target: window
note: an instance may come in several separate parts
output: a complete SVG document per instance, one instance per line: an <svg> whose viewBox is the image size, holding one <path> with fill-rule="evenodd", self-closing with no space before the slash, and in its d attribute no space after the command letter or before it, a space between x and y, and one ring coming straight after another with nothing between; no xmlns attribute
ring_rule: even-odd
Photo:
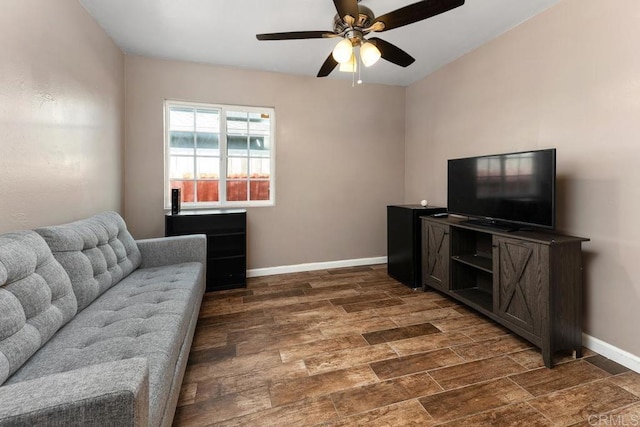
<svg viewBox="0 0 640 427"><path fill-rule="evenodd" d="M181 188L182 207L261 206L274 205L274 175L275 155L274 146L275 124L275 113L273 108L264 108L218 105L165 101L165 208L170 208L171 188Z"/></svg>

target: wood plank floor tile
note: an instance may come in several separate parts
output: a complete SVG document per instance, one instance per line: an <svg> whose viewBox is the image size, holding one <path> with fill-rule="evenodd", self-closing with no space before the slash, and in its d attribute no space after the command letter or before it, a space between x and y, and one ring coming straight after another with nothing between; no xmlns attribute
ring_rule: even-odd
<svg viewBox="0 0 640 427"><path fill-rule="evenodd" d="M445 389L451 389L498 378L521 372L525 370L522 366L505 356L498 357L460 364L431 371L430 372L433 378Z"/></svg>
<svg viewBox="0 0 640 427"><path fill-rule="evenodd" d="M185 382L195 382L207 379L239 375L260 369L264 369L281 365L280 353L276 350L264 352L241 356L212 363L205 364L189 365L185 373Z"/></svg>
<svg viewBox="0 0 640 427"><path fill-rule="evenodd" d="M521 351L533 347L531 343L514 335L509 334L500 336L496 338L491 338L486 340L454 347L454 351L467 361L478 360Z"/></svg>
<svg viewBox="0 0 640 427"><path fill-rule="evenodd" d="M402 298L405 304L394 306L378 308L374 309L375 313L381 316L385 316L393 319L396 316L400 316L409 315L410 313L441 309L431 300L420 298L414 298L412 299ZM421 323L426 323L426 321L416 321L410 324ZM404 326L403 324L398 326Z"/></svg>
<svg viewBox="0 0 640 427"><path fill-rule="evenodd" d="M489 339L509 334L512 333L499 324L485 320L472 326L463 328L458 331L463 333L473 340L476 341L483 341Z"/></svg>
<svg viewBox="0 0 640 427"><path fill-rule="evenodd" d="M234 357L237 355L236 346L232 344L228 344L220 347L206 348L199 350L195 349L190 352L188 362L191 365L195 365L201 363L210 363Z"/></svg>
<svg viewBox="0 0 640 427"><path fill-rule="evenodd" d="M360 347L368 347L369 345L360 334L342 337L324 339L313 342L280 349L281 358L284 363L295 360L301 360L324 353L333 352L340 350L350 349Z"/></svg>
<svg viewBox="0 0 640 427"><path fill-rule="evenodd" d="M423 353L432 350L449 347L452 347L473 342L470 338L464 334L455 331L451 332L439 333L427 335L391 342L389 344L401 357L417 353Z"/></svg>
<svg viewBox="0 0 640 427"><path fill-rule="evenodd" d="M589 357L585 357L584 360L592 364L613 375L615 375L629 371L629 369L603 356L599 355Z"/></svg>
<svg viewBox="0 0 640 427"><path fill-rule="evenodd" d="M350 415L371 410L379 407L388 405L406 400L439 392L442 390L427 373L419 373L412 375L406 376L338 392L331 395L332 400L338 413L342 416Z"/></svg>
<svg viewBox="0 0 640 427"><path fill-rule="evenodd" d="M430 322L437 320L456 318L462 317L463 316L451 308L438 308L434 309L429 309L420 311L416 311L399 315L393 316L391 318L394 322L400 326L404 326Z"/></svg>
<svg viewBox="0 0 640 427"><path fill-rule="evenodd" d="M534 396L539 396L604 378L609 376L610 374L593 365L582 360L576 361L558 365L551 369L545 367L515 375L511 375L510 378Z"/></svg>
<svg viewBox="0 0 640 427"><path fill-rule="evenodd" d="M350 313L358 311L371 310L378 308L385 307L402 305L406 304L402 299L398 298L387 298L387 299L372 301L367 301L356 303L349 304L341 306L346 312Z"/></svg>
<svg viewBox="0 0 640 427"><path fill-rule="evenodd" d="M285 381L275 383L270 388L271 401L273 406L279 406L284 405L309 397L317 397L330 394L339 391L369 384L377 382L377 378L374 373L368 366L364 365L359 367L336 371Z"/></svg>
<svg viewBox="0 0 640 427"><path fill-rule="evenodd" d="M316 399L309 399L284 406L280 406L253 413L245 416L241 416L216 424L209 424L218 427L236 427L259 426L284 427L295 426L310 426L321 425L336 420L338 417L331 399L327 397L323 397Z"/></svg>
<svg viewBox="0 0 640 427"><path fill-rule="evenodd" d="M323 300L317 301L303 302L295 304L273 308L268 308L264 310L265 314L273 317L274 320L281 316L285 316L289 314L298 313L303 313L307 311L316 310L321 311L332 306L329 301Z"/></svg>
<svg viewBox="0 0 640 427"><path fill-rule="evenodd" d="M343 317L336 319L336 321L320 325L319 328L325 337L329 337L348 336L356 334L363 334L375 331L392 328L397 326L393 321L388 318L378 316L374 313L366 312L367 316L360 319L351 319L347 317Z"/></svg>
<svg viewBox="0 0 640 427"><path fill-rule="evenodd" d="M364 339L371 345L379 344L385 342L390 342L421 336L440 333L440 330L435 327L430 323L421 324L376 331L363 334Z"/></svg>
<svg viewBox="0 0 640 427"><path fill-rule="evenodd" d="M258 388L234 394L226 395L215 399L199 402L192 405L178 407L176 411L174 423L188 423L191 425L210 425L239 416L260 411L271 407L269 395L267 387Z"/></svg>
<svg viewBox="0 0 640 427"><path fill-rule="evenodd" d="M499 408L512 403L518 403L532 396L513 382L505 378L495 380L457 389L421 398L420 402L431 416L437 421L448 421Z"/></svg>
<svg viewBox="0 0 640 427"><path fill-rule="evenodd" d="M306 343L314 342L325 338L320 330L312 330L312 331L278 335L269 335L236 344L238 355L242 355L256 353L267 350L284 348Z"/></svg>
<svg viewBox="0 0 640 427"><path fill-rule="evenodd" d="M379 379L383 380L429 370L445 366L455 365L464 361L461 357L456 354L449 348L430 352L417 354L371 363L371 367Z"/></svg>
<svg viewBox="0 0 640 427"><path fill-rule="evenodd" d="M281 298L285 298L305 296L304 289L293 289L291 290L284 290L276 291L269 293L263 293L256 295L247 296L243 297L243 303L247 303L265 301L277 299Z"/></svg>
<svg viewBox="0 0 640 427"><path fill-rule="evenodd" d="M344 369L360 365L396 357L397 355L389 345L385 343L379 345L346 349L317 355L304 360L306 366L310 374L314 375L325 372Z"/></svg>
<svg viewBox="0 0 640 427"><path fill-rule="evenodd" d="M615 376L610 378L609 381L623 388L636 396L640 397L640 374L633 371L628 371L626 372Z"/></svg>
<svg viewBox="0 0 640 427"><path fill-rule="evenodd" d="M444 424L439 425L443 427L457 427L461 426L470 427L515 427L519 426L534 427L548 427L550 423L542 414L534 409L525 402L521 402L490 411L484 412L479 414L449 422Z"/></svg>
<svg viewBox="0 0 640 427"><path fill-rule="evenodd" d="M435 326L444 332L459 330L487 322L483 317L473 314L467 314L459 317L435 320L430 322Z"/></svg>
<svg viewBox="0 0 640 427"><path fill-rule="evenodd" d="M325 427L348 427L355 426L378 427L391 427L395 426L412 427L430 427L435 425L433 418L429 415L421 404L416 400L409 400L400 403L382 407L371 411L345 418L335 422L330 423Z"/></svg>
<svg viewBox="0 0 640 427"><path fill-rule="evenodd" d="M606 413L639 402L640 398L607 380L603 380L560 391L531 400L529 404L557 425L569 425L575 423L587 421L590 416Z"/></svg>
<svg viewBox="0 0 640 427"><path fill-rule="evenodd" d="M276 382L286 381L309 376L306 367L302 361L294 361L251 371L236 375L221 376L198 381L198 387L196 396L194 401L208 400L225 395L270 385Z"/></svg>
<svg viewBox="0 0 640 427"><path fill-rule="evenodd" d="M373 293L368 293L360 294L356 296L340 298L330 299L329 302L334 305L343 305L356 303L368 301L372 301L388 299L390 294L382 292L375 292Z"/></svg>

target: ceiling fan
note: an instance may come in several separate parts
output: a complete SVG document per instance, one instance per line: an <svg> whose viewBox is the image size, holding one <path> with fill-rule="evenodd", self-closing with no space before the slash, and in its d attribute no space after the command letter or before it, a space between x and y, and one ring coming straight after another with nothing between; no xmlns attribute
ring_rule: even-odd
<svg viewBox="0 0 640 427"><path fill-rule="evenodd" d="M357 67L357 60L354 48L359 47L360 60L367 67L374 64L380 57L399 66L406 67L413 63L415 59L407 53L396 46L377 37L364 38L372 32L382 32L417 22L448 11L464 4L466 0L424 0L398 9L378 17L368 8L359 4L360 0L333 0L337 13L334 18L333 31L300 31L260 34L256 34L257 40L280 40L330 38L338 37L342 38L325 61L318 72L317 77L327 77L339 63L341 71L354 71Z"/></svg>

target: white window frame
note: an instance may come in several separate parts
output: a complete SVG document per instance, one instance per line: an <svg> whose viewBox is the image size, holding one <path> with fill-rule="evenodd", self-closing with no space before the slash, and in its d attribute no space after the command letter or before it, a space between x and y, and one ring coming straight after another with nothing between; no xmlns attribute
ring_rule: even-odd
<svg viewBox="0 0 640 427"><path fill-rule="evenodd" d="M220 111L220 122L219 145L220 149L219 202L195 202L181 203L181 209L207 209L225 207L250 207L275 206L275 170L276 164L275 159L276 147L275 134L276 120L275 109L271 107L262 107L201 103L172 100L164 100L164 206L165 210L171 209L170 190L170 180L169 167L170 159L169 116L171 107L183 107L190 108L215 109ZM226 115L228 111L234 111L252 113L268 113L270 117L270 155L269 200L226 201L227 168L228 160ZM247 195L251 197L248 190Z"/></svg>

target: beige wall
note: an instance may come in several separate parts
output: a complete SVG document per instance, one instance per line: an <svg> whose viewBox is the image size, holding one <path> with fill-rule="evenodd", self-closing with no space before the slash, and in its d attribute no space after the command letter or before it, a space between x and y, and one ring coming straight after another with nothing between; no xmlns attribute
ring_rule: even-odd
<svg viewBox="0 0 640 427"><path fill-rule="evenodd" d="M614 8L609 2L598 0L567 0L406 89L407 113L405 192L407 201L427 197L435 202L446 204L446 159L455 157L552 147L557 148L559 230L591 238L585 245L585 307L584 328L588 334L640 356L637 326L640 322L640 220L640 166L640 31L640 3L636 0L617 0ZM422 178L425 168L431 172L428 179Z"/></svg>
<svg viewBox="0 0 640 427"><path fill-rule="evenodd" d="M104 210L121 210L122 204L124 76L124 55L75 0L38 1L34 0L7 1L0 2L0 131L0 232L71 221Z"/></svg>
<svg viewBox="0 0 640 427"><path fill-rule="evenodd" d="M403 202L405 101L403 87L366 84L352 89L349 82L252 71L131 56L126 57L125 217L135 237L163 236L164 228L163 191L163 99L172 99L227 104L276 107L276 206L248 209L249 237L249 269L305 263L384 256L386 252L386 204Z"/></svg>

